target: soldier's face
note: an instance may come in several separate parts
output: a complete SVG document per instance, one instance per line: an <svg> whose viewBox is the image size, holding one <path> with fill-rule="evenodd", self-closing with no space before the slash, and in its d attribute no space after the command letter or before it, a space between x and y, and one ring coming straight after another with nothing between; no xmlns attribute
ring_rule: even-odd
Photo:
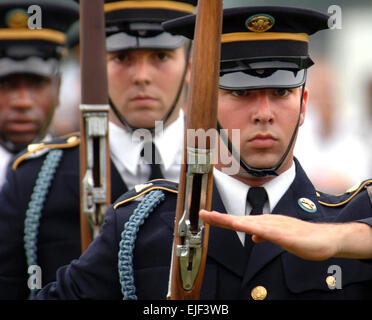
<svg viewBox="0 0 372 320"><path fill-rule="evenodd" d="M42 77L34 75L18 74L0 78L0 133L8 140L15 144L24 145L31 143L35 139L46 122L50 113L54 111L55 106L58 104L59 80L57 77L51 78Z"/></svg>
<svg viewBox="0 0 372 320"><path fill-rule="evenodd" d="M218 118L222 127L226 129L239 129L240 133L240 145L233 141L235 148L240 151L240 156L249 166L257 168L269 168L274 166L278 163L288 146L296 125L299 115L300 117L300 124L303 124L308 93L306 89L304 93L303 106L300 114L300 108L301 88L293 89L272 89L236 91L219 90ZM285 161L279 170L279 173L284 171L290 167L293 157L293 146Z"/></svg>
<svg viewBox="0 0 372 320"><path fill-rule="evenodd" d="M108 78L109 96L124 118L131 126L141 128L154 128L154 121L159 121L163 119L171 107L176 97L182 78L186 63L184 47L174 50L142 50L126 51L115 53L109 53L107 56ZM185 82L189 82L189 70ZM114 116L110 119L119 124Z"/></svg>

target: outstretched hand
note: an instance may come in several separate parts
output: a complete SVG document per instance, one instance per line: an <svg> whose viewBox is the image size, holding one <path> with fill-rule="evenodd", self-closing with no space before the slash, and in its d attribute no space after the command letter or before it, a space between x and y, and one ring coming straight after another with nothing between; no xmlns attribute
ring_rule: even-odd
<svg viewBox="0 0 372 320"><path fill-rule="evenodd" d="M207 223L216 226L244 232L252 235L252 240L257 243L265 241L270 241L280 246L286 250L304 259L313 260L323 260L333 257L358 258L372 258L372 228L362 223L315 223L309 222L283 215L273 214L267 214L251 216L238 216L200 210L200 217Z"/></svg>

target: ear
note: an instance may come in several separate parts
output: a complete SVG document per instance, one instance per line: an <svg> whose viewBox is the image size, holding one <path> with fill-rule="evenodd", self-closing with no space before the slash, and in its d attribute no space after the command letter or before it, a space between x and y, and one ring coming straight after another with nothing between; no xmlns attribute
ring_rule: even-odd
<svg viewBox="0 0 372 320"><path fill-rule="evenodd" d="M55 106L59 106L60 102L60 96L61 78L61 74L59 73L54 77L53 78L53 84L55 91Z"/></svg>
<svg viewBox="0 0 372 320"><path fill-rule="evenodd" d="M304 123L306 111L307 104L308 98L309 93L307 88L305 86L302 102L302 107L300 117L300 126Z"/></svg>
<svg viewBox="0 0 372 320"><path fill-rule="evenodd" d="M192 58L192 52L191 50L190 55L188 61L187 69L185 77L185 84L189 85L191 78L191 74Z"/></svg>

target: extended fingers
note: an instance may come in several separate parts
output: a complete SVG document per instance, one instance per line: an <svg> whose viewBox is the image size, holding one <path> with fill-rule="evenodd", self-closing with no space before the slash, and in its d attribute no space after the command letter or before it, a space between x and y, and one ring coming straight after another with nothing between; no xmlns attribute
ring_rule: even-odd
<svg viewBox="0 0 372 320"><path fill-rule="evenodd" d="M290 227L296 219L285 216L278 215L266 214L255 216L239 216L219 213L214 211L209 211L201 210L200 213L201 218L206 222L212 225L219 227L226 228L255 235L252 241L259 242L267 240L274 241L278 241L288 232L292 229Z"/></svg>
<svg viewBox="0 0 372 320"><path fill-rule="evenodd" d="M209 224L216 226L243 232L248 233L254 233L254 223L256 217L243 216L239 216L227 214L222 214L215 211L211 211L201 210L200 212L200 216L203 220Z"/></svg>
<svg viewBox="0 0 372 320"><path fill-rule="evenodd" d="M201 210L199 214L202 219L207 223L214 226L226 228L230 229L234 229L234 219L231 219L231 216L227 214L222 214L215 211L211 211Z"/></svg>

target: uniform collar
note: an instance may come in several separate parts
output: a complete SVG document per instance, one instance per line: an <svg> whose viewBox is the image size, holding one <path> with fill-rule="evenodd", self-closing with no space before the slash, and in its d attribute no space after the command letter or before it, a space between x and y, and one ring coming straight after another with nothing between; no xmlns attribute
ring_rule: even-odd
<svg viewBox="0 0 372 320"><path fill-rule="evenodd" d="M0 144L0 160L1 158L0 165L0 190L6 179L6 172L8 165L10 161L14 155L7 150L2 146Z"/></svg>
<svg viewBox="0 0 372 320"><path fill-rule="evenodd" d="M246 199L250 186L214 168L214 179L227 213L242 216L246 214L247 206ZM293 162L290 168L278 176L263 185L268 195L268 202L263 209L265 213L272 212L273 209L289 188L296 176L296 170L294 162ZM242 243L244 243L245 234L242 232L237 232L238 235Z"/></svg>
<svg viewBox="0 0 372 320"><path fill-rule="evenodd" d="M245 215L246 201L246 197L249 189L248 185L214 168L214 180L221 197L221 199L226 209L229 214L241 215Z"/></svg>
<svg viewBox="0 0 372 320"><path fill-rule="evenodd" d="M293 161L290 168L278 176L263 185L268 195L269 203L269 209L271 213L275 207L288 189L294 180L296 175L296 167Z"/></svg>
<svg viewBox="0 0 372 320"><path fill-rule="evenodd" d="M114 158L118 159L131 174L135 175L137 174L138 166L140 159L140 154L143 148L143 141L137 138L133 137L132 133L117 125L111 122L109 126L110 142L110 152ZM174 163L181 160L178 148L169 147L179 145L179 141L183 141L184 127L184 114L182 110L180 110L178 118L172 123L162 130L157 130L153 140L159 152L161 160L161 163L167 171Z"/></svg>
<svg viewBox="0 0 372 320"><path fill-rule="evenodd" d="M155 134L154 142L160 154L163 166L166 172L174 163L181 164L182 155L180 153L178 148L171 146L179 146L181 140L182 142L184 135L185 117L183 112L181 108L177 119L169 125L159 134Z"/></svg>
<svg viewBox="0 0 372 320"><path fill-rule="evenodd" d="M221 198L228 212L232 214L245 215L246 199L250 186L214 168L214 176L217 187L221 195ZM268 195L270 212L272 211L284 194L294 180L296 173L294 161L290 168L278 176L263 185Z"/></svg>
<svg viewBox="0 0 372 320"><path fill-rule="evenodd" d="M2 163L3 162L6 162L4 161L3 160L4 160L4 156L5 157L10 159L12 157L12 153L7 150L1 145L0 146L0 156L2 160Z"/></svg>

